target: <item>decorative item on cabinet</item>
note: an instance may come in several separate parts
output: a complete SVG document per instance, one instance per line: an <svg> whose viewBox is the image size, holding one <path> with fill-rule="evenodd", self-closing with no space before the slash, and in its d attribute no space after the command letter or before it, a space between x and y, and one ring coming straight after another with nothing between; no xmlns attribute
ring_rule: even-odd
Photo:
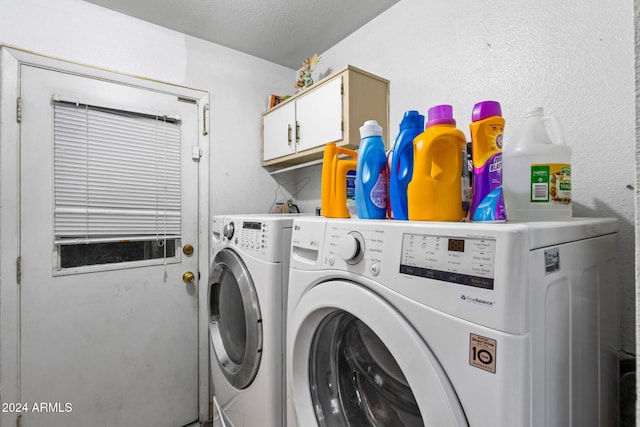
<svg viewBox="0 0 640 427"><path fill-rule="evenodd" d="M312 58L305 58L303 62L302 67L299 71L299 75L298 79L295 83L296 93L304 89L305 89L313 84L312 73L320 58L316 53Z"/></svg>
<svg viewBox="0 0 640 427"><path fill-rule="evenodd" d="M388 142L389 88L389 81L352 66L347 67L323 79L267 111L262 114L262 166L287 167L322 159L325 144L332 142L338 146L356 150L360 141L359 128L366 120L375 120L383 127L383 139Z"/></svg>

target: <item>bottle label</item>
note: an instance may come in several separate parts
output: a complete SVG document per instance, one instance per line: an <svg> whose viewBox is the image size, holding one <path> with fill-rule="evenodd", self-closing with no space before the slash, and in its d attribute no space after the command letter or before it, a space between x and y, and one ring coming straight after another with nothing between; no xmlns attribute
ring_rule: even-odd
<svg viewBox="0 0 640 427"><path fill-rule="evenodd" d="M371 190L370 195L370 199L373 204L377 207L382 209L386 209L387 205L387 183L386 164L379 172L377 181Z"/></svg>
<svg viewBox="0 0 640 427"><path fill-rule="evenodd" d="M530 194L530 199L531 203L537 203L553 205L566 205L571 203L571 166L568 164L536 164L531 165Z"/></svg>
<svg viewBox="0 0 640 427"><path fill-rule="evenodd" d="M461 193L462 209L464 212L468 212L471 199L471 181L470 177L471 173L469 167L467 149L465 148L462 152L462 165L461 188Z"/></svg>
<svg viewBox="0 0 640 427"><path fill-rule="evenodd" d="M490 156L486 162L480 167L474 167L474 171L472 181L472 200L470 208L470 218L474 221L506 221L506 210L502 190L502 153L498 152Z"/></svg>
<svg viewBox="0 0 640 427"><path fill-rule="evenodd" d="M346 175L346 198L349 200L355 200L355 189L356 175L356 171L354 170L349 170Z"/></svg>

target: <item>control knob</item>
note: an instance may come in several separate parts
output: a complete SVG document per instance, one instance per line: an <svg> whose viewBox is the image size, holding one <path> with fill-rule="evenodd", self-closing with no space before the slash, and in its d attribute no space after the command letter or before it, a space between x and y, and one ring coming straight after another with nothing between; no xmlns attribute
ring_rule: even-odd
<svg viewBox="0 0 640 427"><path fill-rule="evenodd" d="M223 234L227 239L231 240L234 234L234 223L232 222L228 222L230 223L225 224L223 228Z"/></svg>
<svg viewBox="0 0 640 427"><path fill-rule="evenodd" d="M364 239L360 233L356 232L351 232L340 237L338 241L338 253L344 261L345 260L349 264L356 264L361 260L364 254Z"/></svg>

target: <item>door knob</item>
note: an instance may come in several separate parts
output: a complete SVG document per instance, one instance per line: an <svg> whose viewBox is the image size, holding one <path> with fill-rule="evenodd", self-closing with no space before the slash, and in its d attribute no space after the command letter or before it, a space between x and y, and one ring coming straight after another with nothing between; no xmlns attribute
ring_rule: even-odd
<svg viewBox="0 0 640 427"><path fill-rule="evenodd" d="M186 283L190 283L194 282L195 278L195 276L193 272L189 271L185 272L184 272L182 276L182 280Z"/></svg>

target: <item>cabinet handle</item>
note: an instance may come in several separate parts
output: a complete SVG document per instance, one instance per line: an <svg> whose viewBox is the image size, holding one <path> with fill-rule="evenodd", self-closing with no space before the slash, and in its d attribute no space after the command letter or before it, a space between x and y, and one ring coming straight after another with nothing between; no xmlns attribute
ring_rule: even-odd
<svg viewBox="0 0 640 427"><path fill-rule="evenodd" d="M290 124L288 124L288 145L290 146L292 142L292 129Z"/></svg>
<svg viewBox="0 0 640 427"><path fill-rule="evenodd" d="M298 143L300 139L300 127L298 122L296 120L296 143Z"/></svg>

